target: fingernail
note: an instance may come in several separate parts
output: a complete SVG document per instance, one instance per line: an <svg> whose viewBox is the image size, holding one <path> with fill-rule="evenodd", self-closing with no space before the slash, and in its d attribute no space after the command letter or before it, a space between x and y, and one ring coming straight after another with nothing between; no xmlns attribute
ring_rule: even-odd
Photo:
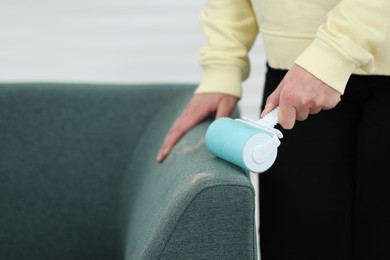
<svg viewBox="0 0 390 260"><path fill-rule="evenodd" d="M156 158L156 160L158 163L162 162L163 157L161 153L162 152L159 152Z"/></svg>
<svg viewBox="0 0 390 260"><path fill-rule="evenodd" d="M262 117L267 113L265 112L269 110L267 109L271 106L268 104L266 104L260 115L260 117Z"/></svg>

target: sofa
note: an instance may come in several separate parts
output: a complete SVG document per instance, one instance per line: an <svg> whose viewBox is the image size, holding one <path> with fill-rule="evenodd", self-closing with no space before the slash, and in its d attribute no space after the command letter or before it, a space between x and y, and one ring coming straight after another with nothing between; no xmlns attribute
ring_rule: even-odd
<svg viewBox="0 0 390 260"><path fill-rule="evenodd" d="M155 157L171 124L182 111L193 94L196 85L190 84L136 84L72 83L20 83L0 83L0 260L85 260L224 259L257 259L257 249L255 215L255 193L248 173L233 165L216 158L207 151L204 144L205 132L212 119L207 120L194 128L183 137L163 164L155 163Z"/></svg>

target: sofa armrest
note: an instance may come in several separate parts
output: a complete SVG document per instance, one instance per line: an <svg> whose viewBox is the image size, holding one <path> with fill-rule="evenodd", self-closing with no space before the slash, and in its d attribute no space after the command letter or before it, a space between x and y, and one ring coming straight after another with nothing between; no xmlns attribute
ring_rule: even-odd
<svg viewBox="0 0 390 260"><path fill-rule="evenodd" d="M194 128L183 137L163 164L155 163L155 157L165 135L171 124L185 104L179 96L177 101L173 101L168 105L161 109L150 122L139 141L134 151L128 171L128 178L124 181L122 206L124 210L122 213L124 233L125 259L257 259L256 250L255 201L254 190L248 173L233 165L216 158L207 151L204 142L204 135L211 120L205 121ZM138 188L129 190L129 186Z"/></svg>

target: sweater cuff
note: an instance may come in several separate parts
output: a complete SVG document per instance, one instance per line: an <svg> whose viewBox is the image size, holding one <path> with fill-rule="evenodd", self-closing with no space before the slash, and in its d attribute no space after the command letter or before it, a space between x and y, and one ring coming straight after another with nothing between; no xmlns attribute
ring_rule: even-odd
<svg viewBox="0 0 390 260"><path fill-rule="evenodd" d="M349 78L353 72L357 69L357 66L350 61L349 61L338 52L321 40L316 38L311 44L297 59L295 63L303 68L331 87L336 90L341 94L343 94Z"/></svg>
<svg viewBox="0 0 390 260"><path fill-rule="evenodd" d="M199 85L195 92L196 94L201 93L219 93L231 95L236 97L241 98L242 93L241 88L242 76L241 69L233 67L213 68L207 67L209 68L204 69L203 74L202 80Z"/></svg>

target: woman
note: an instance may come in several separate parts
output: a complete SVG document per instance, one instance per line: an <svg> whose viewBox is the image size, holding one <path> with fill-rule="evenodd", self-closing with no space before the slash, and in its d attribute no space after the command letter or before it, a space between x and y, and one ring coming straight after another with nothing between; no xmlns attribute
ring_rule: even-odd
<svg viewBox="0 0 390 260"><path fill-rule="evenodd" d="M254 0L207 0L201 17L203 29L209 45L202 49L200 58L203 70L203 78L194 96L181 116L175 121L167 135L156 160L162 163L182 135L211 114L217 117L230 116L241 95L241 82L247 78L250 69L248 53L257 36L261 35L267 58L267 71L265 84L262 116L279 105L278 122L285 136L282 141L275 164L265 173L260 176L260 241L262 260L275 259L390 259L387 246L390 242L390 210L388 204L390 193L387 188L390 178L386 172L386 149L390 143L390 108L387 104L390 95L390 1L376 0L333 0L329 1L311 0L290 1Z"/></svg>

